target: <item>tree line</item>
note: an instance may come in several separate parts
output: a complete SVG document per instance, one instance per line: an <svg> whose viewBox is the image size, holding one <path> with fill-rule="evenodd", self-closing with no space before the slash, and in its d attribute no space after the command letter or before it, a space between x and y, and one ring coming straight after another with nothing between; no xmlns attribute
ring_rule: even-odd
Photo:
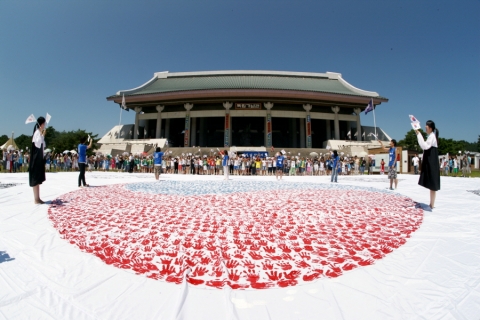
<svg viewBox="0 0 480 320"><path fill-rule="evenodd" d="M98 143L98 135L91 132L88 132L82 129L78 129L74 131L58 131L53 127L51 126L46 129L45 141L46 147L50 149L55 153L61 153L67 150L74 150L76 151L81 138L89 135L93 139L92 148L87 149L87 155L92 155L94 150L98 148L97 141ZM23 134L17 137L14 137L14 140L19 149L24 151L31 148L32 140L32 136ZM0 145L4 144L11 138L6 135L2 135L0 138Z"/></svg>

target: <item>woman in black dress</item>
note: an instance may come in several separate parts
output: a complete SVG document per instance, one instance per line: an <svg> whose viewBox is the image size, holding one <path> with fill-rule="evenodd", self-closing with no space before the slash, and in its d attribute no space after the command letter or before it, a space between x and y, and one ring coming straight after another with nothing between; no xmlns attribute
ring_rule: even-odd
<svg viewBox="0 0 480 320"><path fill-rule="evenodd" d="M436 195L436 191L440 190L440 173L438 151L438 137L439 131L437 130L433 121L430 120L426 122L426 132L428 136L426 142L421 133L417 130L415 131L417 135L417 139L420 147L424 150L421 167L421 172L418 184L430 190L430 208L434 209L434 204Z"/></svg>
<svg viewBox="0 0 480 320"><path fill-rule="evenodd" d="M36 124L34 129L34 133L32 139L32 146L31 148L29 165L28 169L29 173L29 183L32 188L33 186L34 200L35 204L42 204L44 203L40 198L39 186L46 180L45 175L45 169L44 152L45 144L44 137L46 133L45 126L45 117L39 117Z"/></svg>

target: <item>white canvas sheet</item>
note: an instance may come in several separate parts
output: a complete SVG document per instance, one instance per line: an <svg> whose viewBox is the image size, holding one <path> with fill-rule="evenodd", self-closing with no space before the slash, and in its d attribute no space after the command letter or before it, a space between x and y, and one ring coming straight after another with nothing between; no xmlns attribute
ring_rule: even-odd
<svg viewBox="0 0 480 320"><path fill-rule="evenodd" d="M479 319L480 312L480 196L472 191L480 190L480 179L442 178L442 189L437 196L436 208L432 211L424 211L421 226L409 236L405 243L371 265L352 269L337 277L321 277L316 280L282 288L235 290L225 285L222 289L195 286L184 282L179 284L153 279L107 264L95 255L82 251L76 246L63 239L48 217L48 205L34 205L32 191L26 174L0 174L0 186L9 186L0 190L0 319L290 319L383 319L387 318L458 319ZM71 191L76 191L78 173L47 173L47 180L41 187L41 196L44 201L56 199ZM92 186L153 182L153 174L110 173L87 173L87 182ZM424 204L429 202L429 191L417 185L418 176L400 175L399 189L395 192ZM340 176L338 185L375 188L384 192L388 184L386 176ZM200 176L162 175L160 179L174 181L217 181L224 177ZM285 182L329 184L329 177L284 177ZM274 177L234 177L227 183L259 181L276 182Z"/></svg>

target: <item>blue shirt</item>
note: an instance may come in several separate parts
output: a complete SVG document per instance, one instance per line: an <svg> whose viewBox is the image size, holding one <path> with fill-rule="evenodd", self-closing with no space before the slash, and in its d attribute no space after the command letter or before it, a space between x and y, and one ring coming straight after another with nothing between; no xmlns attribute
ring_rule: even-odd
<svg viewBox="0 0 480 320"><path fill-rule="evenodd" d="M87 146L83 144L79 144L78 147L78 163L86 163L86 154Z"/></svg>
<svg viewBox="0 0 480 320"><path fill-rule="evenodd" d="M162 158L164 154L163 152L155 152L154 155L154 165L160 166L162 163Z"/></svg>
<svg viewBox="0 0 480 320"><path fill-rule="evenodd" d="M229 156L228 155L224 155L222 161L222 166L228 166L228 165Z"/></svg>
<svg viewBox="0 0 480 320"><path fill-rule="evenodd" d="M340 158L338 155L337 157L333 157L333 163L332 167L335 168L336 168L338 163L340 159Z"/></svg>
<svg viewBox="0 0 480 320"><path fill-rule="evenodd" d="M284 167L283 166L284 160L284 156L278 156L276 159L276 166L280 168Z"/></svg>
<svg viewBox="0 0 480 320"><path fill-rule="evenodd" d="M396 149L395 147L391 147L389 150L389 162L388 166L390 167L394 165L396 160Z"/></svg>

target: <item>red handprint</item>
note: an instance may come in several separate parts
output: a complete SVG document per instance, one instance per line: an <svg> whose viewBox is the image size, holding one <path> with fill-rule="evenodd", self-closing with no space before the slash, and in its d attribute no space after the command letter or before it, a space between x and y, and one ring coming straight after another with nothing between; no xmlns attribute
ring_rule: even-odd
<svg viewBox="0 0 480 320"><path fill-rule="evenodd" d="M266 289L274 286L274 283L270 282L252 282L251 285L252 288L257 289Z"/></svg>
<svg viewBox="0 0 480 320"><path fill-rule="evenodd" d="M296 263L297 267L302 268L309 268L310 266L309 264L302 260L303 261L297 261Z"/></svg>
<svg viewBox="0 0 480 320"><path fill-rule="evenodd" d="M297 280L293 279L289 279L285 280L281 280L276 283L281 287L295 286L298 283Z"/></svg>
<svg viewBox="0 0 480 320"><path fill-rule="evenodd" d="M162 271L161 269L160 274L165 275L169 275L173 273L175 273L175 268L173 266L169 265L163 265L162 267Z"/></svg>
<svg viewBox="0 0 480 320"><path fill-rule="evenodd" d="M260 260L263 259L263 255L262 257L261 255L254 252L249 252L249 254L252 258L252 259L256 260Z"/></svg>
<svg viewBox="0 0 480 320"><path fill-rule="evenodd" d="M235 260L228 260L226 264L226 267L230 269L237 267L240 264Z"/></svg>
<svg viewBox="0 0 480 320"><path fill-rule="evenodd" d="M303 258L303 259L310 260L311 258L309 254L305 252L301 252L300 251L299 256Z"/></svg>
<svg viewBox="0 0 480 320"><path fill-rule="evenodd" d="M244 267L245 267L249 269L253 269L255 268L255 264L252 262L248 260L243 260L243 263Z"/></svg>
<svg viewBox="0 0 480 320"><path fill-rule="evenodd" d="M284 272L284 274L285 278L288 279L295 279L299 277L301 273L301 272L297 270L293 270L289 272L290 273Z"/></svg>
<svg viewBox="0 0 480 320"><path fill-rule="evenodd" d="M264 261L266 262L262 262L263 268L265 270L272 270L273 268L273 264L272 264L268 261Z"/></svg>
<svg viewBox="0 0 480 320"><path fill-rule="evenodd" d="M199 267L194 268L192 274L192 276L196 277L199 276L203 276L207 271L208 270L204 267L197 266Z"/></svg>
<svg viewBox="0 0 480 320"><path fill-rule="evenodd" d="M292 269L292 266L288 263L278 263L277 265L283 270L288 270Z"/></svg>
<svg viewBox="0 0 480 320"><path fill-rule="evenodd" d="M274 254L276 250L276 248L272 246L267 246L263 247L263 248L266 253L272 253Z"/></svg>
<svg viewBox="0 0 480 320"><path fill-rule="evenodd" d="M276 281L281 279L282 278L282 274L277 272L278 271L271 271L270 273L266 273L269 278L270 278L270 280Z"/></svg>
<svg viewBox="0 0 480 320"><path fill-rule="evenodd" d="M247 279L247 281L251 282L255 282L259 280L260 277L258 273L256 273L252 270L247 270L249 271L244 271L242 272L246 273Z"/></svg>
<svg viewBox="0 0 480 320"><path fill-rule="evenodd" d="M228 273L228 278L232 281L237 281L239 279L240 275L239 275L237 270L233 269L234 270L229 270Z"/></svg>
<svg viewBox="0 0 480 320"><path fill-rule="evenodd" d="M204 280L200 279L198 279L187 277L187 282L191 283L193 285L199 285L204 283Z"/></svg>
<svg viewBox="0 0 480 320"><path fill-rule="evenodd" d="M244 257L241 252L242 251L236 250L234 254L234 257L239 259L243 259Z"/></svg>

